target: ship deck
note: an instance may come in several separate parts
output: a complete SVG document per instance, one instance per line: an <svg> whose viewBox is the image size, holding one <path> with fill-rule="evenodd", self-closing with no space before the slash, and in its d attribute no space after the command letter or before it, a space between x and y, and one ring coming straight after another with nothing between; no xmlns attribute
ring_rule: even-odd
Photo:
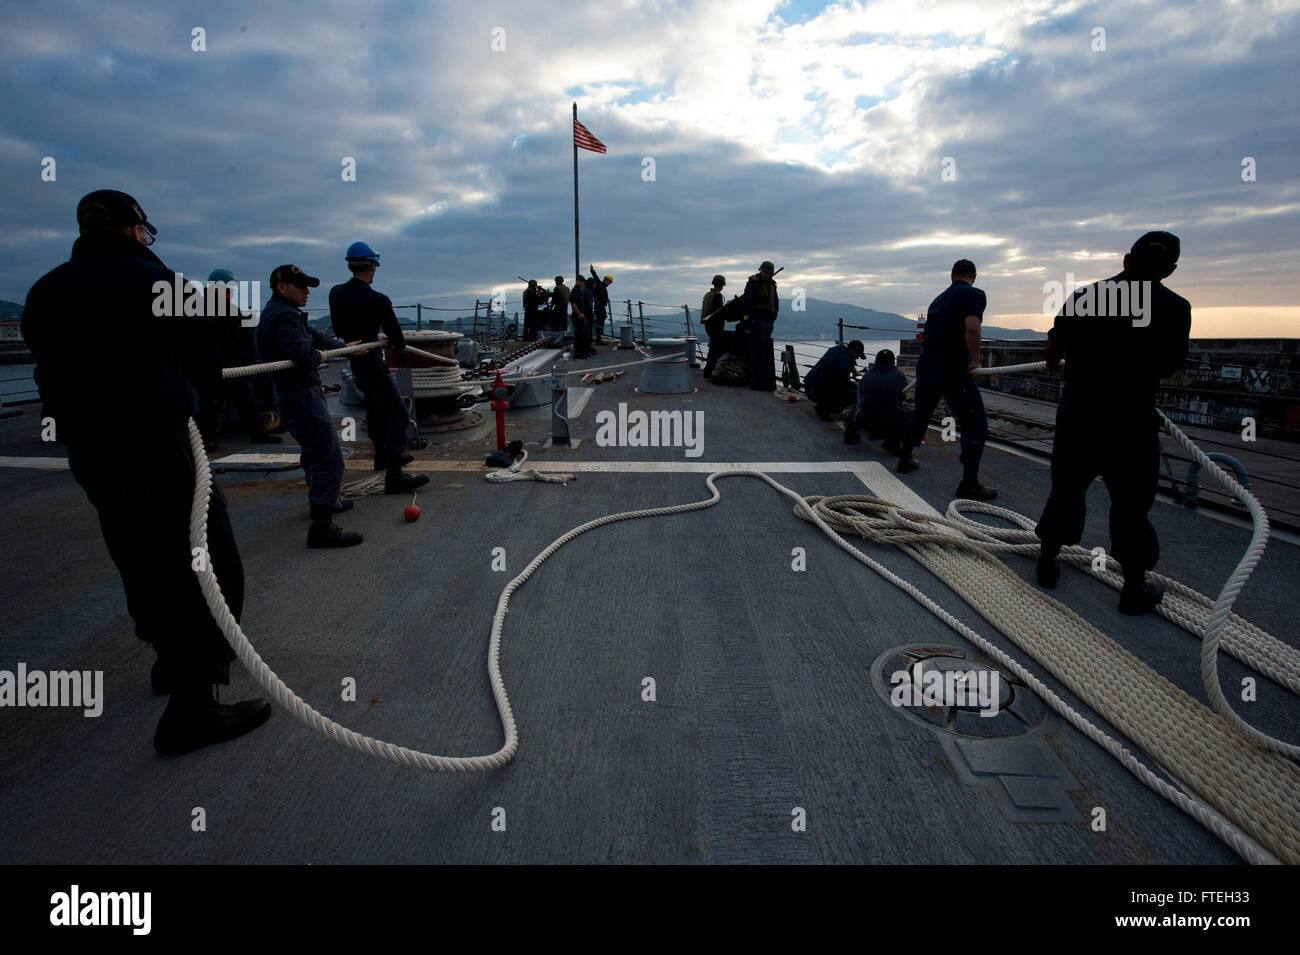
<svg viewBox="0 0 1300 955"><path fill-rule="evenodd" d="M934 616L836 547L765 483L740 477L719 482L722 502L704 511L603 526L563 547L512 598L501 660L522 743L506 767L478 775L428 774L364 756L317 736L280 709L254 734L175 759L157 755L150 740L166 702L149 692L150 648L137 639L92 509L51 446L39 441L36 409L0 424L0 515L7 529L0 597L5 607L0 668L104 670L106 707L98 719L65 708L0 711L0 863L632 863L735 862L1216 864L1240 861L1210 833L1136 780L1110 756L1054 714L1022 740L1046 768L1041 785L1066 793L1058 822L1019 818L993 776L971 782L970 765L958 765L953 737L897 713L872 686L872 664L893 648L918 644L974 650ZM494 445L487 424L416 453L432 480L419 494L423 518L404 522L405 497L365 497L338 522L367 536L349 551L308 551L306 494L299 471L222 474L248 582L243 628L275 672L318 710L360 732L441 755L489 754L502 742L485 666L491 619L504 584L567 529L607 513L707 498L702 467L759 461L800 494L914 495L942 513L960 476L955 447L933 439L917 453L922 469L901 479L876 443L845 447L838 426L817 420L808 401L791 405L753 391L702 384L691 395L639 395L635 372L595 388L572 424L579 448L543 451L535 444L549 434L549 409L510 413L510 436L528 441L532 463L568 463L580 477L570 485L484 482L481 456ZM1202 700L1198 640L1162 618L1120 616L1113 590L1068 568L1056 596L1189 693ZM1216 594L1250 538L1241 525L1160 501L1151 513L1162 542L1161 572ZM594 416L623 402L630 408L704 412L704 455L688 459L682 449L598 447ZM1295 647L1300 550L1275 538L1236 604L1238 613ZM1046 464L990 446L981 476L1006 506L1034 518L1049 489ZM1025 655L913 560L887 546L859 544L1017 659ZM1261 677L1259 699L1245 714L1263 730L1286 737L1300 722L1300 700ZM1105 489L1091 489L1085 544L1108 546ZM227 700L259 691L237 664ZM1223 654L1222 685L1236 687L1248 670ZM369 475L366 441L359 442L347 478ZM1009 555L1008 566L1032 583L1032 560ZM1056 692L1090 712L1040 666L1030 665ZM339 700L344 678L357 680L359 703ZM1106 832L1088 825L1094 807L1106 808ZM791 570L794 547L806 549L807 572ZM205 808L207 832L190 830L195 807ZM658 701L642 701L644 678L654 678ZM505 548L506 572L491 570L495 547ZM807 831L791 830L795 808L806 811ZM628 355L606 351L583 367Z"/></svg>

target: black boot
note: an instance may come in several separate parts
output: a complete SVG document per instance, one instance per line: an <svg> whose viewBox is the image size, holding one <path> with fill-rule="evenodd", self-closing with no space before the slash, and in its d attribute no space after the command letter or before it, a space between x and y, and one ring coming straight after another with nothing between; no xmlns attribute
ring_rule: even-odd
<svg viewBox="0 0 1300 955"><path fill-rule="evenodd" d="M1041 549L1036 568L1036 574L1039 585L1046 589L1053 589L1058 585L1060 574L1060 569L1057 557L1059 553L1059 545L1051 545L1044 543Z"/></svg>
<svg viewBox="0 0 1300 955"><path fill-rule="evenodd" d="M312 505L312 522L308 536L308 547L313 548L331 548L355 546L363 541L363 536L357 532L344 531L331 521L332 508L328 506Z"/></svg>
<svg viewBox="0 0 1300 955"><path fill-rule="evenodd" d="M247 700L231 705L220 704L212 687L201 684L174 688L170 701L156 728L154 748L165 755L180 755L208 745L233 739L254 729L266 722L272 712L269 700L259 698Z"/></svg>
<svg viewBox="0 0 1300 955"><path fill-rule="evenodd" d="M896 469L897 473L904 474L913 472L919 469L919 463L911 456L910 452L904 449L897 464Z"/></svg>
<svg viewBox="0 0 1300 955"><path fill-rule="evenodd" d="M378 471L386 470L393 466L401 467L412 462L415 456L404 452L399 454L396 461L393 461L392 456L386 453L380 453L376 452L375 461L373 470Z"/></svg>
<svg viewBox="0 0 1300 955"><path fill-rule="evenodd" d="M427 475L421 474L405 474L400 467L389 467L385 476L384 490L386 494L395 494L408 493L428 483L429 479Z"/></svg>
<svg viewBox="0 0 1300 955"><path fill-rule="evenodd" d="M1125 615L1140 615L1152 610L1163 600L1163 587L1155 582L1146 582L1144 573L1141 577L1131 579L1126 576L1118 608Z"/></svg>
<svg viewBox="0 0 1300 955"><path fill-rule="evenodd" d="M955 490L955 496L961 498L988 501L994 500L997 496L997 492L980 484L978 480L978 471L969 467L964 469L963 479Z"/></svg>
<svg viewBox="0 0 1300 955"><path fill-rule="evenodd" d="M172 681L169 673L163 666L161 660L156 660L151 669L151 689L155 696L168 696L172 691Z"/></svg>

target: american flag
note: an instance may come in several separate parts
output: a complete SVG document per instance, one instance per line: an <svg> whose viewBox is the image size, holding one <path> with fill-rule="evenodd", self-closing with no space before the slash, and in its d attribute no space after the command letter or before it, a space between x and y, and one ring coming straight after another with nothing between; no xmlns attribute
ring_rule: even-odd
<svg viewBox="0 0 1300 955"><path fill-rule="evenodd" d="M574 124L574 143L576 147L585 149L602 154L606 154L606 147L588 131L584 125L575 119Z"/></svg>

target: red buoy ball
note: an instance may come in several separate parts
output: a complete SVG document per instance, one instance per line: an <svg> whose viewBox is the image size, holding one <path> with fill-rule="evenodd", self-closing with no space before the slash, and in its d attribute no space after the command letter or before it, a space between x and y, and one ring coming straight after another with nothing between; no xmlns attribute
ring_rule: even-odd
<svg viewBox="0 0 1300 955"><path fill-rule="evenodd" d="M407 506L404 511L405 520L412 522L417 520L421 514L420 508L417 505L413 504Z"/></svg>
<svg viewBox="0 0 1300 955"><path fill-rule="evenodd" d="M789 403L796 403L798 399L796 395L790 394L788 398Z"/></svg>

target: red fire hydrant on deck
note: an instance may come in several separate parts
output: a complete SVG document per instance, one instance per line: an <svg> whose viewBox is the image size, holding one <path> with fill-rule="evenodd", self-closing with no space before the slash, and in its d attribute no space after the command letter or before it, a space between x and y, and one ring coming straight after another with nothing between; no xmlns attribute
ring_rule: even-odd
<svg viewBox="0 0 1300 955"><path fill-rule="evenodd" d="M496 412L496 433L498 450L503 450L505 446L505 425L504 414L509 406L506 400L509 389L499 369L491 386L491 391L494 399L491 403L491 409Z"/></svg>

